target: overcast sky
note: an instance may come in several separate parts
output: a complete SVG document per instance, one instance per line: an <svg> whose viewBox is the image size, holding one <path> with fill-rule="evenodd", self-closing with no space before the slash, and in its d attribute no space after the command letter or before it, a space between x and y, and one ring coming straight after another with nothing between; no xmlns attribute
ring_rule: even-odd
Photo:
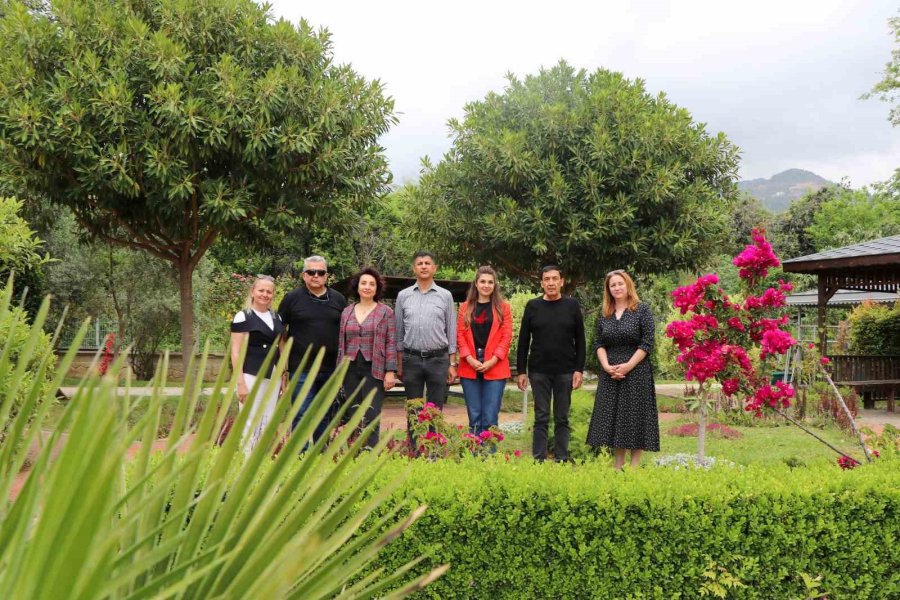
<svg viewBox="0 0 900 600"><path fill-rule="evenodd" d="M651 92L665 91L672 101L690 111L697 122L705 122L710 132L722 131L742 149L741 178L767 177L789 168L804 168L836 182L846 177L854 188L889 178L900 163L900 127L892 128L887 119L888 104L859 98L880 79L894 44L886 20L900 14L896 0L847 0L727 2L722 0L541 2L484 0L447 2L415 1L273 0L273 14L296 23L302 18L331 32L336 62L349 63L363 76L381 79L395 102L400 122L382 139L397 183L416 179L422 155L437 161L450 146L446 121L461 116L465 102L483 98L488 91L503 91L507 71L523 76L564 59L574 67L592 70L602 67L623 72L629 78L643 78Z"/></svg>

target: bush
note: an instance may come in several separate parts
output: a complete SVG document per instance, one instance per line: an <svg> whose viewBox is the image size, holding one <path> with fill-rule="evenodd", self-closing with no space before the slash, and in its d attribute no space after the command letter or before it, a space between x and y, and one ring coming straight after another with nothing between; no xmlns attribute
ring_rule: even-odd
<svg viewBox="0 0 900 600"><path fill-rule="evenodd" d="M9 420L0 430L0 444L4 443L9 424L16 416L33 384L40 386L40 397L46 397L52 386L53 367L56 361L53 351L50 334L40 333L37 338L36 346L33 355L26 365L21 377L17 382L19 386L16 394L12 399ZM10 359L13 364L17 363L27 343L32 331L28 316L22 308L10 306L0 312L0 339L3 345L10 344ZM8 390L12 388L14 372L10 370L0 370L0 390ZM39 375L41 362L50 361L43 375ZM0 294L7 292L5 287ZM40 381L36 381L35 377L40 377Z"/></svg>
<svg viewBox="0 0 900 600"><path fill-rule="evenodd" d="M729 598L805 598L802 574L822 578L822 589L831 598L900 598L900 570L894 546L900 534L900 472L896 462L882 461L844 473L831 463L793 470L787 465L691 471L649 468L617 474L604 463L574 466L495 460L412 464L410 477L393 497L393 504L428 504L428 512L408 531L403 543L388 548L379 556L379 566L390 572L417 554L432 552L433 564L450 564L448 573L424 592L431 598L696 598L709 583L709 560L715 561L717 573L727 573L745 586L729 590ZM401 470L409 464L399 460L393 468Z"/></svg>
<svg viewBox="0 0 900 600"><path fill-rule="evenodd" d="M849 318L851 326L850 333L851 343L851 351L858 354L881 355L900 355L900 301L891 308L883 305L868 303L859 306L853 310Z"/></svg>

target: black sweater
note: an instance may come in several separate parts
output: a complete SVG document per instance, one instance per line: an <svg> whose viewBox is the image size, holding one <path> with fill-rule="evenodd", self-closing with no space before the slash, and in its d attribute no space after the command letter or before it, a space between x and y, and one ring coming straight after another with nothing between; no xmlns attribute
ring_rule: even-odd
<svg viewBox="0 0 900 600"><path fill-rule="evenodd" d="M522 319L518 343L517 366L519 375L526 372L532 372L552 375L583 371L585 362L585 336L583 318L579 304L574 298L564 297L554 301L548 301L540 297L531 300L527 303Z"/></svg>

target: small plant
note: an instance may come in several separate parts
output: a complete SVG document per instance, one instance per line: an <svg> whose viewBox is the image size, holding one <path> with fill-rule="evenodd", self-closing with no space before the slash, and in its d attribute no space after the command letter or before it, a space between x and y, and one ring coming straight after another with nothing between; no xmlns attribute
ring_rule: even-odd
<svg viewBox="0 0 900 600"><path fill-rule="evenodd" d="M461 425L455 426L447 422L441 410L434 404L423 399L414 399L407 402L407 411L411 435L415 443L416 455L431 458L453 458L458 459L468 456L478 456L496 453L499 444L506 438L499 427L492 427L478 434L470 432ZM409 451L408 445L404 450Z"/></svg>
<svg viewBox="0 0 900 600"><path fill-rule="evenodd" d="M819 575L814 578L807 574L801 571L800 575L804 584L805 590L801 600L827 600L827 592L822 589L822 575Z"/></svg>
<svg viewBox="0 0 900 600"><path fill-rule="evenodd" d="M702 575L706 580L700 588L699 591L701 597L727 598L729 594L729 590L734 590L746 587L735 575L731 573L724 567L719 565L709 556L707 556L707 566Z"/></svg>
<svg viewBox="0 0 900 600"><path fill-rule="evenodd" d="M101 375L105 375L114 357L115 337L114 332L107 335L101 360L98 367L98 373Z"/></svg>
<svg viewBox="0 0 900 600"><path fill-rule="evenodd" d="M735 463L731 461L710 456L706 456L701 460L695 455L683 453L679 453L672 455L665 455L654 459L654 465L660 467L672 468L673 470L690 469L702 469L709 470L718 465L726 467L736 467Z"/></svg>

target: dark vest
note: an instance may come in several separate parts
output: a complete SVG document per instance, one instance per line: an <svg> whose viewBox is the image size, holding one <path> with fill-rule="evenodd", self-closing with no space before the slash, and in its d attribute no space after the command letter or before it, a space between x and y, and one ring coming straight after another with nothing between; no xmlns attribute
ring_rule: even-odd
<svg viewBox="0 0 900 600"><path fill-rule="evenodd" d="M277 312L270 311L273 321L274 330L270 328L253 310L248 309L244 311L245 321L241 323L232 323L230 331L240 333L248 333L249 337L248 346L243 365L242 372L252 375L258 375L263 363L273 346L277 346L277 342L284 330L284 326ZM279 358L277 349L264 378L271 378L272 371Z"/></svg>

